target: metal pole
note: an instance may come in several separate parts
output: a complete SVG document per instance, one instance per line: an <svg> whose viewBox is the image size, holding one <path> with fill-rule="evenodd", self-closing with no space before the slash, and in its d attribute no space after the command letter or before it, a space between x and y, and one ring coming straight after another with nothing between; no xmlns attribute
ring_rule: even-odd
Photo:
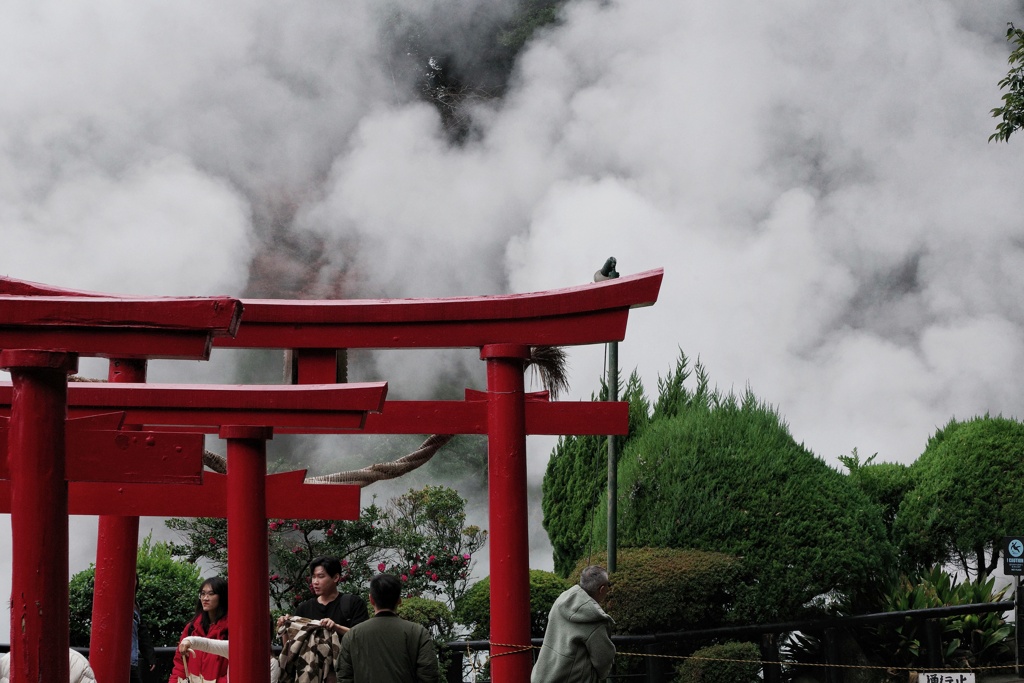
<svg viewBox="0 0 1024 683"><path fill-rule="evenodd" d="M1014 575L1015 595L1015 605L1014 603L1015 616L1016 666L1015 673L1020 677L1022 669L1022 646L1024 644L1024 638L1021 633L1021 625L1024 625L1024 605L1021 604L1024 599L1024 591L1021 584L1019 575Z"/></svg>
<svg viewBox="0 0 1024 683"><path fill-rule="evenodd" d="M608 435L607 467L607 485L608 489L607 522L607 568L609 573L615 572L617 567L617 439L616 435ZM607 372L609 401L613 402L618 401L618 342L613 342L608 343L608 367Z"/></svg>
<svg viewBox="0 0 1024 683"><path fill-rule="evenodd" d="M608 434L607 439L607 569L609 573L615 572L617 567L617 436ZM618 402L618 342L612 341L606 345L607 362L606 379L609 402ZM619 274L616 270L617 260L613 257L609 257L602 268L595 273L594 278L595 282L618 278Z"/></svg>

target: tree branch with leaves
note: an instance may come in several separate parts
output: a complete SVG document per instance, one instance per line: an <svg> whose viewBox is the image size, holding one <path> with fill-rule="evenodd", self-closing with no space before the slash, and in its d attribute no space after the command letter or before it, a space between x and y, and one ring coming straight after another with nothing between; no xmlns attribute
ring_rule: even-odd
<svg viewBox="0 0 1024 683"><path fill-rule="evenodd" d="M1002 96L1003 106L991 109L992 117L1003 119L997 124L996 132L989 137L989 141L1008 141L1012 133L1024 127L1024 29L1016 28L1013 23L1009 23L1005 39L1015 46L1008 58L1010 69L1006 77L999 82L1000 89L1008 91Z"/></svg>

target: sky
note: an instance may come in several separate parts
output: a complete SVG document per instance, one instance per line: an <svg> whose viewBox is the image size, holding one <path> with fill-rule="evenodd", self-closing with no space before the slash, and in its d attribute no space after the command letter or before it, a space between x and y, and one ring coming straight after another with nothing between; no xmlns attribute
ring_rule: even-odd
<svg viewBox="0 0 1024 683"><path fill-rule="evenodd" d="M832 466L853 449L882 461L912 463L938 426L988 412L1018 418L1024 413L1024 387L1013 379L1024 361L1024 139L989 144L1007 63L1006 22L1024 23L1020 0L909 0L903 3L863 0L573 2L522 51L505 98L472 104L472 132L461 145L450 144L436 109L414 95L423 70L396 36L411 25L465 55L511 7L504 1L409 0L176 2L4 0L0 30L0 275L109 293L381 298L463 296L537 291L582 284L612 255L622 274L665 268L658 304L634 311L618 355L625 374L636 369L651 393L682 351L703 364L719 389L753 392L780 411L795 438ZM363 358L359 378L389 380L392 397L422 398L453 375L483 389L483 367L475 353L439 352L419 360ZM237 381L239 360L215 356L210 363L152 363L150 381ZM589 399L603 370L603 348L570 349L570 399ZM530 437L531 524L540 530L539 485L554 439ZM93 562L95 520L72 520L71 572ZM531 566L550 569L550 553L538 532ZM9 524L0 525L0 555L10 557ZM0 564L0 591L11 582L7 562ZM103 366L83 362L83 371L104 375Z"/></svg>

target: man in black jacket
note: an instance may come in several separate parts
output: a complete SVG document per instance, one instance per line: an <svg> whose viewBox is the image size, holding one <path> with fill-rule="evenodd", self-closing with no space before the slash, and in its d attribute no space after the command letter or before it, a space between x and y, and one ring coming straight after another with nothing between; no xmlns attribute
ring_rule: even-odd
<svg viewBox="0 0 1024 683"><path fill-rule="evenodd" d="M341 579L341 564L337 557L317 557L310 562L310 580L315 597L300 603L296 609L295 615L318 621L324 627L334 631L340 637L353 626L367 620L369 616L366 604L361 597L347 593L343 594L338 591L338 585ZM284 624L290 615L286 614L279 618L277 623L278 627Z"/></svg>

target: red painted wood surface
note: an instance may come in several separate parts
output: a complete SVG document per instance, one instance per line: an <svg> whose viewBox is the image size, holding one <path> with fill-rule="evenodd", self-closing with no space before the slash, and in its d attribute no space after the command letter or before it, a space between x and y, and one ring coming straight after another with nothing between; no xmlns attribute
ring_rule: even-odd
<svg viewBox="0 0 1024 683"><path fill-rule="evenodd" d="M368 413L361 434L487 434L487 405L485 392L466 390L467 401L387 401L380 412ZM545 391L526 395L526 428L528 434L569 435L588 435L623 434L627 432L628 404L624 402L563 401L547 402ZM76 383L69 387L69 414L72 418L105 414L112 406L99 404L78 392ZM10 383L0 383L0 416L10 415ZM329 429L280 427L275 425L276 434L333 432ZM133 421L159 411L156 407L130 409L117 415L130 415ZM213 434L218 425L197 425L181 427ZM152 424L167 427L168 417L158 417ZM205 416L192 420L197 423L212 421ZM82 400L87 405L77 405ZM104 399L103 404L113 403Z"/></svg>
<svg viewBox="0 0 1024 683"><path fill-rule="evenodd" d="M72 352L82 356L155 358L205 359L209 357L212 336L235 334L243 310L240 301L231 298L139 299L51 296L18 296L0 295L0 349L42 349Z"/></svg>
<svg viewBox="0 0 1024 683"><path fill-rule="evenodd" d="M225 424L257 426L283 426L299 431L358 430L365 421L366 411L380 411L383 407L388 385L382 382L335 385L166 385L134 383L73 383L67 388L70 413L74 418L118 410L124 412L125 423L149 426L185 426L191 431L215 433ZM0 383L0 416L11 402L11 383Z"/></svg>
<svg viewBox="0 0 1024 683"><path fill-rule="evenodd" d="M104 430L100 431L71 430L74 421L69 421L65 466L65 479L73 481L91 481L180 484L200 484L203 466L204 435L195 433L174 432L170 433ZM9 431L6 426L7 420L0 418L0 479L9 479L8 458Z"/></svg>
<svg viewBox="0 0 1024 683"><path fill-rule="evenodd" d="M96 562L90 645L90 663L99 680L114 683L129 683L131 637L134 609L125 598L130 587L134 587L137 564L139 517L132 510L122 510L120 515L100 515L98 522ZM147 380L147 360L112 359L108 366L108 381L112 383L138 383ZM117 426L131 432L139 432L138 425ZM90 419L69 420L69 427L75 423L88 424ZM204 444L199 442L200 471L202 469L202 449Z"/></svg>
<svg viewBox="0 0 1024 683"><path fill-rule="evenodd" d="M530 355L527 347L507 344L484 347L480 355L487 363L489 437L488 442L489 528L491 584L490 602L491 614L491 672L494 681L529 681L532 664L530 641L529 539L524 388L524 360Z"/></svg>
<svg viewBox="0 0 1024 683"><path fill-rule="evenodd" d="M10 498L12 539L11 644L11 683L29 683L67 681L69 674L68 658L54 653L66 653L69 646L68 623L68 537L67 486L64 476L66 397L66 377L77 365L75 356L64 353L5 351L0 353L0 367L10 370L14 387L14 405L10 425L10 471L13 494Z"/></svg>
<svg viewBox="0 0 1024 683"><path fill-rule="evenodd" d="M536 293L491 296L426 299L280 301L244 299L245 317L235 337L215 339L214 346L238 348L472 348L494 343L513 343L529 345L574 345L623 340L629 308L654 304L657 298L664 272L660 269L607 281Z"/></svg>
<svg viewBox="0 0 1024 683"><path fill-rule="evenodd" d="M118 515L129 511L139 516L226 517L226 475L205 471L202 485L185 485L115 484L91 482L69 482L68 487L68 513L78 515ZM305 470L299 470L267 475L267 518L308 519L324 518L326 509L332 519L358 519L360 502L360 487L352 485L326 484L304 484ZM11 512L11 489L9 480L0 480L0 513Z"/></svg>
<svg viewBox="0 0 1024 683"><path fill-rule="evenodd" d="M242 597L233 601L228 615L231 648L230 667L232 680L262 683L269 683L270 638L269 597L269 553L266 520L266 440L272 436L272 430L263 428L227 426L220 431L220 437L227 439L227 497L228 566L232 568L230 573L232 594Z"/></svg>

